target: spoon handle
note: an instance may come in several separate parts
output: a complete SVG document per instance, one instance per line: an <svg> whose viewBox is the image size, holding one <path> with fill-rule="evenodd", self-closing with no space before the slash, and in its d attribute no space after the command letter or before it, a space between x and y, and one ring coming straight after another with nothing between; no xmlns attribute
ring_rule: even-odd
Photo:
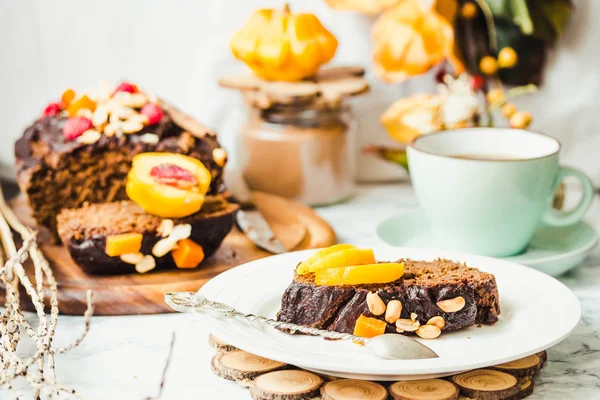
<svg viewBox="0 0 600 400"><path fill-rule="evenodd" d="M238 319L270 326L277 329L303 333L314 336L318 336L329 339L334 339L351 340L365 344L369 339L349 334L317 329L291 323L279 321L264 317L251 314L245 314L224 303L212 301L197 293L193 292L170 292L165 294L165 302L173 309L180 312L201 312L216 316L211 311L226 317L232 317Z"/></svg>

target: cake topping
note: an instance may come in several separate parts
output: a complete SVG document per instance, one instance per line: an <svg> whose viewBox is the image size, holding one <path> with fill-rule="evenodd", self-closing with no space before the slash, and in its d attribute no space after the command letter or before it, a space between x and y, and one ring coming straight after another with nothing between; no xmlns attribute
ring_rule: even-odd
<svg viewBox="0 0 600 400"><path fill-rule="evenodd" d="M198 266L204 259L205 255L202 247L193 241L189 239L184 239L179 241L176 249L172 252L172 256L178 268L194 268Z"/></svg>
<svg viewBox="0 0 600 400"><path fill-rule="evenodd" d="M344 267L338 267L322 269L315 273L315 284L320 285L336 286L353 285L387 283L395 281L402 277L404 270L404 263L379 263L377 264L356 265Z"/></svg>
<svg viewBox="0 0 600 400"><path fill-rule="evenodd" d="M140 251L142 242L143 235L140 233L124 233L122 234L112 235L106 237L106 246L105 251L108 256L120 256L124 254L136 253Z"/></svg>
<svg viewBox="0 0 600 400"><path fill-rule="evenodd" d="M76 116L79 110L83 109L87 109L92 112L96 109L97 103L90 98L86 93L80 97L72 101L67 107L67 111L70 116Z"/></svg>
<svg viewBox="0 0 600 400"><path fill-rule="evenodd" d="M439 301L435 304L443 311L449 313L460 311L465 305L465 300L463 296L459 296L452 299L445 300Z"/></svg>
<svg viewBox="0 0 600 400"><path fill-rule="evenodd" d="M137 203L148 213L167 218L181 218L197 212L201 209L212 178L209 170L197 159L179 154L167 153L143 153L134 157L131 169L127 178L126 191L131 200Z"/></svg>
<svg viewBox="0 0 600 400"><path fill-rule="evenodd" d="M58 103L51 103L46 106L47 107L43 110L42 117L53 116L57 115L61 110L61 105Z"/></svg>
<svg viewBox="0 0 600 400"><path fill-rule="evenodd" d="M351 248L349 249L341 250L325 256L317 261L309 265L307 272L316 272L321 270L356 265L372 264L376 262L373 250L371 249L361 249Z"/></svg>
<svg viewBox="0 0 600 400"><path fill-rule="evenodd" d="M424 339L434 339L440 336L441 332L440 328L434 325L422 325L416 330L416 334L420 337Z"/></svg>
<svg viewBox="0 0 600 400"><path fill-rule="evenodd" d="M132 93L136 93L138 90L137 86L127 82L123 82L115 89L114 93L123 92Z"/></svg>
<svg viewBox="0 0 600 400"><path fill-rule="evenodd" d="M321 259L329 255L342 250L351 249L356 247L349 244L338 244L318 251L306 260L298 265L296 272L301 275L308 273L310 266L317 262Z"/></svg>
<svg viewBox="0 0 600 400"><path fill-rule="evenodd" d="M68 119L63 127L63 133L66 140L74 140L81 136L84 132L93 128L92 121L84 117L73 117Z"/></svg>
<svg viewBox="0 0 600 400"><path fill-rule="evenodd" d="M82 143L87 144L92 144L98 141L101 137L102 136L100 132L99 132L95 130L92 129L85 131L81 136L77 137L76 141Z"/></svg>
<svg viewBox="0 0 600 400"><path fill-rule="evenodd" d="M143 273L141 274L148 272L156 267L156 263L155 259L151 256L147 255L142 258L142 260L135 265L135 268L138 273Z"/></svg>
<svg viewBox="0 0 600 400"><path fill-rule="evenodd" d="M366 299L369 311L374 315L377 316L384 314L386 311L386 305L377 293L369 292L366 297Z"/></svg>
<svg viewBox="0 0 600 400"><path fill-rule="evenodd" d="M142 107L140 113L148 118L148 124L153 125L161 121L163 114L163 110L155 104L149 103Z"/></svg>
<svg viewBox="0 0 600 400"><path fill-rule="evenodd" d="M427 321L427 325L434 325L438 327L441 331L445 326L445 321L443 317L441 316L434 316Z"/></svg>
<svg viewBox="0 0 600 400"><path fill-rule="evenodd" d="M367 338L373 337L384 334L387 325L386 322L375 318L371 318L364 315L362 315L357 319L354 331L354 335Z"/></svg>
<svg viewBox="0 0 600 400"><path fill-rule="evenodd" d="M392 300L388 302L386 311L385 315L385 319L388 323L393 324L399 319L402 311L402 303L398 300Z"/></svg>
<svg viewBox="0 0 600 400"><path fill-rule="evenodd" d="M144 255L140 252L136 252L138 253L132 253L122 254L120 257L121 260L129 264L131 264L135 265L142 261L144 257Z"/></svg>
<svg viewBox="0 0 600 400"><path fill-rule="evenodd" d="M410 319L402 319L402 318L397 320L395 324L396 326L396 330L398 333L409 332L413 332L417 330L420 326L420 325L419 321L414 320Z"/></svg>

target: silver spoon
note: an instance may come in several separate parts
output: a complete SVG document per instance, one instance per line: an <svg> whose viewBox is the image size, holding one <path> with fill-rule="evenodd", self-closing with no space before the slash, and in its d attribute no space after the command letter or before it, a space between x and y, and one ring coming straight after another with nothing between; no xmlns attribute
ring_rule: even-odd
<svg viewBox="0 0 600 400"><path fill-rule="evenodd" d="M216 318L224 317L230 317L250 322L255 322L288 331L295 331L310 335L331 339L352 340L363 344L375 354L383 358L402 360L438 358L437 354L428 347L409 337L399 334L386 334L370 338L361 337L349 334L316 329L290 323L275 320L251 314L244 314L223 303L211 301L196 292L170 292L165 294L165 302L173 309L180 312L198 312L208 314Z"/></svg>

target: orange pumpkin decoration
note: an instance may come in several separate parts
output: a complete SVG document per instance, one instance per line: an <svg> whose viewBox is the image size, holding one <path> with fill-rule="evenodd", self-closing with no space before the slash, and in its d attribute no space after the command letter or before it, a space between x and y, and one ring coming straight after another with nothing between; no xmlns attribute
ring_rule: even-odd
<svg viewBox="0 0 600 400"><path fill-rule="evenodd" d="M464 66L454 54L454 33L450 22L434 9L423 9L418 0L404 0L396 6L384 12L376 22L373 28L375 72L384 80L389 82L400 81L426 72L434 66L447 59L453 64L456 74L464 72Z"/></svg>

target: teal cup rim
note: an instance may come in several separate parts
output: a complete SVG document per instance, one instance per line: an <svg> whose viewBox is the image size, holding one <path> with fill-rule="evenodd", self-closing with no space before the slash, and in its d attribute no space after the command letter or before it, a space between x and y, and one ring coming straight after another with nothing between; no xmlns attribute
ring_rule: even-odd
<svg viewBox="0 0 600 400"><path fill-rule="evenodd" d="M535 131L524 129L504 127L471 127L469 128L459 128L436 131L428 134L417 136L410 141L408 145L412 150L437 157L449 159L462 162L484 162L488 163L493 162L499 163L508 162L523 162L539 160L554 156L559 153L562 148L561 142L557 139L549 135ZM459 159L450 155L433 152L420 149L415 146L416 142L422 139L430 137L433 135L455 134L459 132L486 131L490 130L505 131L518 131L536 135L552 140L557 144L557 150L549 154L537 157L514 159L491 160L481 159L471 159L463 158Z"/></svg>

